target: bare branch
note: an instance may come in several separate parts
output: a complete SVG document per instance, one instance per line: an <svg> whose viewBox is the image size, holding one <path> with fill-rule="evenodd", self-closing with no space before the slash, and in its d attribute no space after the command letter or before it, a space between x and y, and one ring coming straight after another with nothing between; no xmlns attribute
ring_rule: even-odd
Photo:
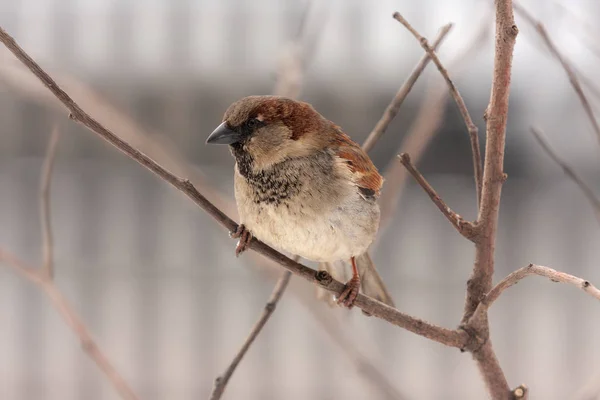
<svg viewBox="0 0 600 400"><path fill-rule="evenodd" d="M362 147L365 152L369 152L374 146L376 142L385 132L390 124L397 115L402 104L412 89L418 79L431 59L430 53L426 53L417 64L409 76L399 89L389 105L386 108L382 116L364 142ZM451 23L442 27L433 43L432 47L435 51L452 28Z"/></svg>
<svg viewBox="0 0 600 400"><path fill-rule="evenodd" d="M496 47L494 65L494 73L490 101L487 110L486 152L484 170L484 180L481 206L479 210L478 223L480 231L480 236L476 248L476 259L472 276L469 282L463 322L467 321L474 311L478 303L491 288L494 265L494 253L501 189L506 176L503 171L507 115L513 50L518 30L514 22L511 0L496 0Z"/></svg>
<svg viewBox="0 0 600 400"><path fill-rule="evenodd" d="M474 241L477 235L476 226L470 222L465 220L458 214L451 209L441 198L433 188L411 162L410 156L406 153L402 153L398 157L400 161L429 196L433 202L458 232L467 239Z"/></svg>
<svg viewBox="0 0 600 400"><path fill-rule="evenodd" d="M230 364L223 374L216 378L213 390L210 396L210 400L217 400L221 398L228 382L240 362L273 313L287 286L291 277L291 272L284 271L277 283L268 301L265 306L261 315L251 330L248 336Z"/></svg>
<svg viewBox="0 0 600 400"><path fill-rule="evenodd" d="M122 399L131 400L137 400L138 398L125 380L118 372L93 339L87 328L68 301L63 295L46 273L28 266L16 257L5 250L0 249L0 261L2 261L18 273L39 287L45 294L66 323L80 340L82 348L103 372L119 394Z"/></svg>
<svg viewBox="0 0 600 400"><path fill-rule="evenodd" d="M592 206L595 214L600 223L600 198L598 198L594 192L576 172L573 168L568 165L565 161L561 159L551 147L544 137L543 133L538 129L532 127L531 131L537 141L545 152L549 155L551 159L561 167L566 175L572 180L573 180L583 193Z"/></svg>
<svg viewBox="0 0 600 400"><path fill-rule="evenodd" d="M429 87L420 107L416 117L409 130L403 138L397 153L409 153L412 161L416 166L433 138L442 124L448 94L447 85L434 84ZM408 174L406 169L393 159L384 174L385 183L380 199L381 217L379 236L384 235L392 218L394 210L398 209L398 205ZM463 71L465 66L473 60L476 53L485 42L491 30L490 22L491 14L486 13L477 29L472 41L465 46L464 50L454 56L450 62L448 69L454 72L454 76ZM374 245L378 244L377 240Z"/></svg>
<svg viewBox="0 0 600 400"><path fill-rule="evenodd" d="M451 94L454 99L465 122L469 135L471 144L475 179L478 205L481 203L482 182L483 173L478 134L478 129L471 118L465 103L454 83L450 78L448 72L442 64L434 50L429 45L427 39L420 35L399 12L395 12L393 17L408 29L411 34L418 40L421 46L429 55L448 85Z"/></svg>
<svg viewBox="0 0 600 400"><path fill-rule="evenodd" d="M53 258L54 250L52 230L51 226L50 203L50 190L51 180L57 144L60 137L60 133L56 124L53 129L50 137L45 160L42 172L42 176L40 188L40 212L43 246L42 244L43 256L43 272L47 277L52 278L54 274L54 265Z"/></svg>
<svg viewBox="0 0 600 400"><path fill-rule="evenodd" d="M600 300L600 290L593 285L588 281L566 273L558 271L548 267L532 264L529 265L511 273L493 288L488 293L479 304L476 311L473 315L472 320L478 320L500 296L505 290L514 285L527 276L536 275L548 278L553 282L569 284L577 287L598 300Z"/></svg>
<svg viewBox="0 0 600 400"><path fill-rule="evenodd" d="M534 27L544 42L551 53L559 62L565 71L573 88L575 91L591 123L598 140L600 140L600 126L596 118L589 102L582 88L578 78L571 65L561 53L550 38L543 24L535 18L519 4L515 3L514 6L514 10L526 20L530 24Z"/></svg>
<svg viewBox="0 0 600 400"><path fill-rule="evenodd" d="M486 142L482 192L477 222L479 234L477 238L475 260L472 274L468 282L464 314L461 322L464 328L482 341L480 347L470 348L490 394L493 399L507 399L513 395L493 349L492 343L489 337L489 325L486 313L479 324L466 326L479 303L491 289L494 270L494 258L502 184L506 178L503 168L510 87L513 52L518 29L514 22L512 0L495 0L496 28L494 69L490 99L486 112Z"/></svg>
<svg viewBox="0 0 600 400"><path fill-rule="evenodd" d="M4 29L0 28L0 40L65 106L70 112L70 118L80 123L103 138L122 152L142 165L179 190L187 196L219 223L230 231L236 231L237 224L199 192L190 181L176 176L147 156L136 149L107 129L78 106L67 93L28 55L24 51ZM385 320L395 325L435 341L452 347L463 348L468 340L468 334L461 330L451 330L431 324L406 314L364 295L359 294L354 305L371 315ZM339 295L345 287L343 283L333 279L329 274L317 271L294 261L260 241L254 239L249 244L250 248L278 263L293 273L334 293Z"/></svg>

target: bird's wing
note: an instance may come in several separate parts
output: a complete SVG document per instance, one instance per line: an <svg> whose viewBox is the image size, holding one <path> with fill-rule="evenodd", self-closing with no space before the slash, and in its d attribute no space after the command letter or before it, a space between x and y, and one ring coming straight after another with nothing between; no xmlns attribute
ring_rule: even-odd
<svg viewBox="0 0 600 400"><path fill-rule="evenodd" d="M340 132L337 136L334 144L335 154L343 167L345 168L351 181L358 187L363 197L378 197L383 183L383 179L366 153L354 142L346 135Z"/></svg>

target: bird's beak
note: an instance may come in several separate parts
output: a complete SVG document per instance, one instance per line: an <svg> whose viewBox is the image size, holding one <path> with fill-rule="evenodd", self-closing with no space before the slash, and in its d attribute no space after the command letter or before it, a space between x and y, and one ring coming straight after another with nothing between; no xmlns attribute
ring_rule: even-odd
<svg viewBox="0 0 600 400"><path fill-rule="evenodd" d="M206 141L207 144L227 144L227 145L236 143L241 140L241 134L232 129L227 126L226 122L223 122L210 134Z"/></svg>

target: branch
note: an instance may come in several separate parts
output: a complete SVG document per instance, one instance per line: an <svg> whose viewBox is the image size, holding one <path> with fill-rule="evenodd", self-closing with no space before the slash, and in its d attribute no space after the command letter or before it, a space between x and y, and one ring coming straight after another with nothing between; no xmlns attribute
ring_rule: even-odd
<svg viewBox="0 0 600 400"><path fill-rule="evenodd" d="M572 180L573 180L583 193L592 206L595 214L600 223L600 198L597 197L593 191L575 171L564 161L563 161L551 147L544 137L541 131L532 127L531 131L534 137L545 152L549 155L551 159L561 167L566 175Z"/></svg>
<svg viewBox="0 0 600 400"><path fill-rule="evenodd" d="M490 394L493 399L506 399L514 397L496 356L489 335L489 325L486 312L479 324L470 325L466 324L475 311L479 303L491 289L494 270L494 258L502 184L506 178L503 168L510 87L513 52L518 29L514 22L512 0L495 0L496 18L496 30L494 64L494 69L490 99L486 112L486 144L481 201L477 220L479 235L476 242L475 260L472 274L467 284L467 291L464 314L461 323L462 327L481 341L480 347L470 348Z"/></svg>
<svg viewBox="0 0 600 400"><path fill-rule="evenodd" d="M412 162L417 165L429 144L438 132L443 120L443 115L446 108L446 101L448 94L447 85L430 85L420 107L416 117L407 133L403 138L396 154L407 153L411 155ZM406 169L399 163L392 161L385 171L384 176L385 184L380 198L381 218L378 236L383 236L392 220L394 211L398 209L398 204L402 194L408 174ZM479 25L473 38L460 53L456 54L450 62L448 69L453 71L455 77L464 70L465 66L473 60L477 52L485 42L491 30L491 15L486 12ZM375 240L374 247L379 242Z"/></svg>
<svg viewBox="0 0 600 400"><path fill-rule="evenodd" d="M429 196L433 202L458 232L467 239L474 241L477 236L477 232L474 224L465 220L458 214L451 209L441 198L433 188L416 168L411 161L410 157L407 153L403 153L398 156L399 160Z"/></svg>
<svg viewBox="0 0 600 400"><path fill-rule="evenodd" d="M399 89L390 103L386 108L382 116L364 142L362 147L365 152L369 152L374 146L376 142L385 132L394 118L396 117L402 104L412 89L417 80L431 59L431 55L427 52L420 60L414 68L412 72ZM452 24L450 23L441 28L432 46L435 51L452 28Z"/></svg>
<svg viewBox="0 0 600 400"><path fill-rule="evenodd" d="M514 285L527 276L536 275L548 278L553 282L562 283L573 285L579 288L591 296L600 301L600 290L593 285L588 281L566 273L558 271L548 267L532 264L529 265L511 273L499 283L490 290L479 304L471 319L472 321L476 321L482 318L489 308L500 296L505 290Z"/></svg>
<svg viewBox="0 0 600 400"><path fill-rule="evenodd" d="M572 67L563 55L559 51L550 38L543 24L535 18L521 6L517 2L514 6L515 11L523 17L527 22L533 26L540 36L553 56L557 59L565 71L573 88L575 91L591 123L598 140L600 140L600 126L595 116L590 104Z"/></svg>
<svg viewBox="0 0 600 400"><path fill-rule="evenodd" d="M429 45L427 39L420 35L399 12L395 12L393 17L408 29L411 34L418 40L421 46L429 55L448 85L450 92L456 103L467 127L470 139L472 151L477 200L479 205L481 201L482 183L482 177L483 175L480 149L478 135L478 129L472 120L463 99L454 83L450 78L448 72L444 67L433 49Z"/></svg>
<svg viewBox="0 0 600 400"><path fill-rule="evenodd" d="M136 149L107 129L80 108L64 90L33 60L23 50L5 30L0 27L0 40L64 105L70 112L70 118L80 123L103 138L122 152L182 192L220 224L230 231L235 231L238 225L199 192L192 183L173 174L147 156ZM385 320L395 325L432 340L452 347L463 348L468 340L468 334L461 330L451 330L431 324L414 317L410 316L369 297L359 294L354 305L371 315ZM332 278L329 274L317 271L294 261L260 241L254 239L249 243L250 248L278 263L291 272L338 295L343 291L344 284Z"/></svg>
<svg viewBox="0 0 600 400"><path fill-rule="evenodd" d="M0 249L0 261L2 261L18 273L33 283L41 289L51 302L53 306L76 336L79 338L82 348L102 371L111 383L122 399L131 400L137 400L138 398L125 380L118 372L93 339L87 328L68 301L63 295L52 280L41 270L35 269L28 266L8 252Z"/></svg>
<svg viewBox="0 0 600 400"><path fill-rule="evenodd" d="M263 310L261 315L251 330L248 336L228 367L222 375L215 379L214 387L209 400L217 400L221 398L228 382L240 362L273 313L289 282L291 277L291 272L285 270L276 284L270 297Z"/></svg>
<svg viewBox="0 0 600 400"><path fill-rule="evenodd" d="M51 180L57 144L60 137L60 133L57 126L55 126L50 137L45 160L43 168L40 189L40 212L43 246L42 244L43 256L43 272L49 278L53 278L54 273L53 256L53 238L51 224L50 207L50 190Z"/></svg>

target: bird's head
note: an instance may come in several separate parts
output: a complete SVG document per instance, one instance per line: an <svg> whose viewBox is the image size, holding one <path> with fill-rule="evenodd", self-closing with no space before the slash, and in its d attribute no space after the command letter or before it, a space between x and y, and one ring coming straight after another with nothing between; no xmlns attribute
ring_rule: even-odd
<svg viewBox="0 0 600 400"><path fill-rule="evenodd" d="M330 132L334 126L324 118L309 104L277 96L250 96L241 99L232 104L224 114L223 121L211 134L207 139L208 144L226 144L231 146L233 154L237 158L242 157L251 158L254 168L263 169L287 159L308 156L326 147L329 140Z"/></svg>

